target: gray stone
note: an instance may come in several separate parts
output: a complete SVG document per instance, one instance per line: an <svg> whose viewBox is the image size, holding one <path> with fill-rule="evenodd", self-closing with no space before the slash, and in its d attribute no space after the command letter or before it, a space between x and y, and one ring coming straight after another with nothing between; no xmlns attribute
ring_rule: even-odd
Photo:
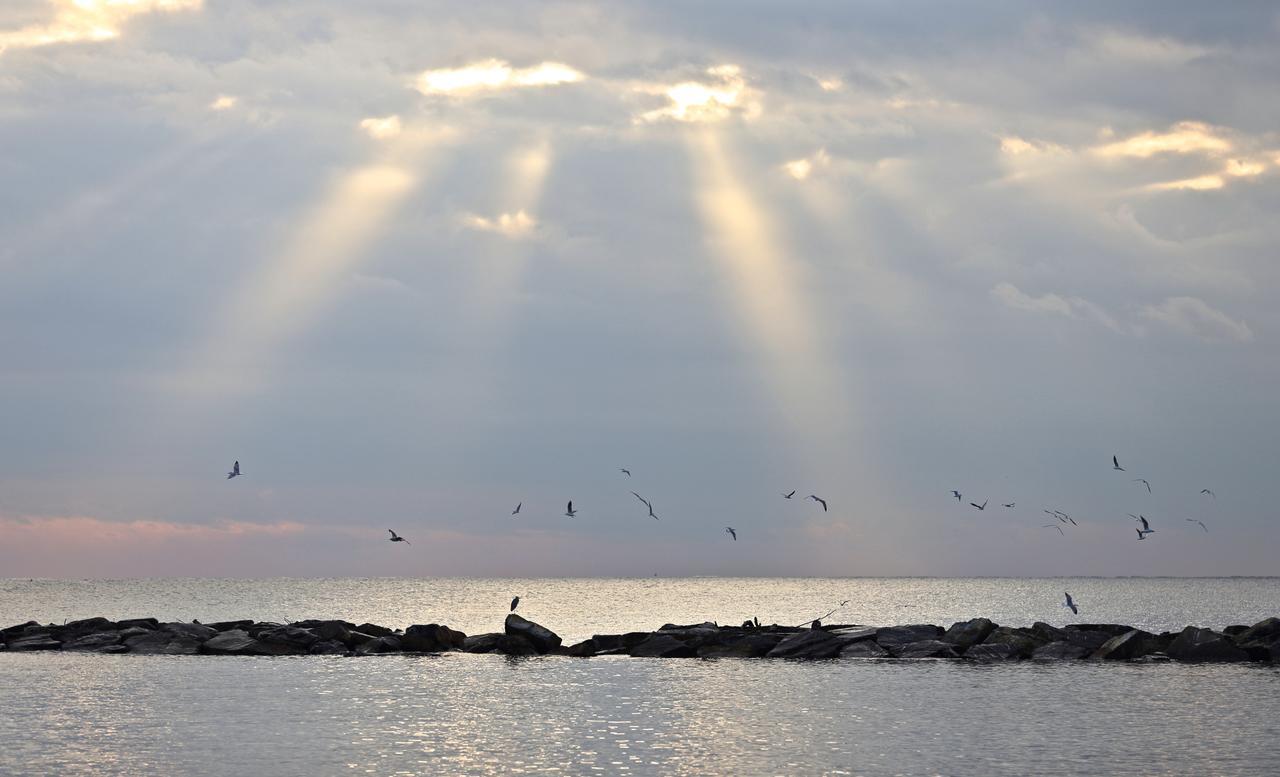
<svg viewBox="0 0 1280 777"><path fill-rule="evenodd" d="M1016 660L1020 657L1018 651L1013 645L1005 643L985 643L970 647L964 654L965 659L980 661L1003 661Z"/></svg>
<svg viewBox="0 0 1280 777"><path fill-rule="evenodd" d="M321 640L328 641L337 641L348 646L356 643L353 637L356 628L344 621L319 621L309 625L302 625L306 622L293 625L309 630Z"/></svg>
<svg viewBox="0 0 1280 777"><path fill-rule="evenodd" d="M655 634L643 642L630 649L629 654L634 657L693 657L697 655L696 650L685 642L669 635L663 634Z"/></svg>
<svg viewBox="0 0 1280 777"><path fill-rule="evenodd" d="M895 658L910 659L939 658L959 658L959 653L955 650L955 646L950 643L935 639L930 639L898 646L892 651Z"/></svg>
<svg viewBox="0 0 1280 777"><path fill-rule="evenodd" d="M308 630L291 626L281 626L276 628L260 631L255 638L256 643L255 650L262 654L273 655L306 654L311 646L320 640L317 636Z"/></svg>
<svg viewBox="0 0 1280 777"><path fill-rule="evenodd" d="M873 627L841 627L827 630L846 646L857 642L874 640L880 629Z"/></svg>
<svg viewBox="0 0 1280 777"><path fill-rule="evenodd" d="M1280 618L1271 617L1259 622L1235 635L1234 639L1237 645L1243 645L1253 643L1261 645L1269 645L1280 639Z"/></svg>
<svg viewBox="0 0 1280 777"><path fill-rule="evenodd" d="M136 619L127 619L116 622L116 627L122 631L132 628L140 628L150 630L154 630L160 627L157 618L138 618Z"/></svg>
<svg viewBox="0 0 1280 777"><path fill-rule="evenodd" d="M988 645L1003 644L1009 645L1018 658L1027 658L1039 647L1046 644L1045 640L1030 630L1001 626L994 630L983 643Z"/></svg>
<svg viewBox="0 0 1280 777"><path fill-rule="evenodd" d="M1249 654L1239 648L1226 636L1208 629L1188 626L1171 642L1166 651L1168 656L1175 660L1187 662L1231 662L1246 661L1250 659Z"/></svg>
<svg viewBox="0 0 1280 777"><path fill-rule="evenodd" d="M4 641L10 638L22 635L28 628L41 626L35 621L28 621L23 623L10 626L0 630L0 641Z"/></svg>
<svg viewBox="0 0 1280 777"><path fill-rule="evenodd" d="M1083 631L1091 631L1102 632L1108 635L1108 640L1112 637L1119 636L1133 630L1131 626L1116 624L1072 624L1065 626L1063 630L1068 631L1074 630Z"/></svg>
<svg viewBox="0 0 1280 777"><path fill-rule="evenodd" d="M122 643L133 637L140 636L152 633L153 630L141 627L134 626L133 627L124 628L119 631Z"/></svg>
<svg viewBox="0 0 1280 777"><path fill-rule="evenodd" d="M844 645L838 655L842 658L888 658L892 654L873 640L863 640Z"/></svg>
<svg viewBox="0 0 1280 777"><path fill-rule="evenodd" d="M401 638L402 649L411 652L437 652L462 649L466 638L466 634L438 624L428 624L424 625L411 625Z"/></svg>
<svg viewBox="0 0 1280 777"><path fill-rule="evenodd" d="M218 633L216 629L200 624L176 622L160 624L159 629L175 635L180 635L201 642L214 636Z"/></svg>
<svg viewBox="0 0 1280 777"><path fill-rule="evenodd" d="M391 634L373 638L359 645L355 651L357 655L365 655L401 652L400 641L397 636Z"/></svg>
<svg viewBox="0 0 1280 777"><path fill-rule="evenodd" d="M550 630L538 624L528 620L514 613L510 613L507 617L504 625L505 633L519 635L531 642L539 653L545 653L561 645L562 639Z"/></svg>
<svg viewBox="0 0 1280 777"><path fill-rule="evenodd" d="M801 658L814 659L836 657L844 645L837 637L825 631L812 629L791 634L780 641L766 656L773 658Z"/></svg>
<svg viewBox="0 0 1280 777"><path fill-rule="evenodd" d="M162 630L155 630L142 635L127 638L124 642L132 653L155 655L192 655L197 654L201 645L201 641L186 635Z"/></svg>
<svg viewBox="0 0 1280 777"><path fill-rule="evenodd" d="M201 644L200 652L217 655L246 655L254 653L253 648L255 641L247 632L241 629L232 629L223 631Z"/></svg>
<svg viewBox="0 0 1280 777"><path fill-rule="evenodd" d="M118 630L117 624L103 617L93 617L69 622L54 629L56 638L60 639L65 643L74 641L80 637L91 634Z"/></svg>
<svg viewBox="0 0 1280 777"><path fill-rule="evenodd" d="M86 634L64 643L63 649L71 651L96 651L108 646L120 644L122 640L121 633L113 630Z"/></svg>
<svg viewBox="0 0 1280 777"><path fill-rule="evenodd" d="M1148 641L1153 635L1140 630L1132 629L1127 632L1111 638L1088 657L1093 659L1114 660L1124 660L1138 658L1148 653Z"/></svg>
<svg viewBox="0 0 1280 777"><path fill-rule="evenodd" d="M223 632L235 629L244 630L253 625L253 620L233 620L231 621L224 621L206 624L217 631Z"/></svg>
<svg viewBox="0 0 1280 777"><path fill-rule="evenodd" d="M8 639L7 646L10 651L32 651L57 650L62 647L62 642L51 638L47 633L36 633Z"/></svg>
<svg viewBox="0 0 1280 777"><path fill-rule="evenodd" d="M325 640L314 643L308 650L309 655L345 655L349 653L347 646L340 642L335 640Z"/></svg>
<svg viewBox="0 0 1280 777"><path fill-rule="evenodd" d="M939 639L945 632L939 627L934 625L920 624L889 627L879 629L875 638L876 642L892 652L896 647L924 640Z"/></svg>
<svg viewBox="0 0 1280 777"><path fill-rule="evenodd" d="M1031 658L1038 660L1061 660L1080 659L1089 655L1092 651L1086 646L1076 644L1063 640L1052 642L1037 648L1032 653Z"/></svg>
<svg viewBox="0 0 1280 777"><path fill-rule="evenodd" d="M501 633L488 633L484 634L467 636L463 643L462 649L468 653L489 653L494 651L497 647L499 639L504 635Z"/></svg>
<svg viewBox="0 0 1280 777"><path fill-rule="evenodd" d="M697 648L697 656L712 658L717 657L764 657L781 642L782 636L766 634L748 633L739 637L712 644L705 644Z"/></svg>
<svg viewBox="0 0 1280 777"><path fill-rule="evenodd" d="M354 630L358 632L376 637L390 636L395 632L385 627L369 623L364 623L357 626Z"/></svg>
<svg viewBox="0 0 1280 777"><path fill-rule="evenodd" d="M986 618L976 618L968 621L954 623L941 638L942 641L955 645L958 650L962 652L974 645L982 643L997 626L992 621Z"/></svg>
<svg viewBox="0 0 1280 777"><path fill-rule="evenodd" d="M1047 644L1058 641L1069 641L1069 633L1064 629L1060 629L1043 622L1036 621L1029 629L1030 633Z"/></svg>
<svg viewBox="0 0 1280 777"><path fill-rule="evenodd" d="M530 640L519 634L510 634L504 633L499 636L496 645L496 652L510 656L526 656L540 654L537 648Z"/></svg>

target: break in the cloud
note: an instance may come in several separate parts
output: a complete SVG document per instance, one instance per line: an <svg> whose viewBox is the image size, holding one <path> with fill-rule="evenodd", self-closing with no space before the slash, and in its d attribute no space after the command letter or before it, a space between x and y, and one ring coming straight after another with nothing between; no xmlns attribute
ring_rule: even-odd
<svg viewBox="0 0 1280 777"><path fill-rule="evenodd" d="M502 213L493 218L472 214L465 217L462 223L473 229L500 234L507 237L514 238L523 237L532 233L537 227L538 221L522 209L511 213Z"/></svg>
<svg viewBox="0 0 1280 777"><path fill-rule="evenodd" d="M363 119L360 123L360 127L372 138L382 140L396 137L401 133L402 125L398 114L384 117L371 117Z"/></svg>
<svg viewBox="0 0 1280 777"><path fill-rule="evenodd" d="M122 29L129 19L138 15L161 12L193 11L202 8L203 0L50 0L52 19L11 30L0 29L0 54L7 48L26 48L87 41L103 41L119 37Z"/></svg>
<svg viewBox="0 0 1280 777"><path fill-rule="evenodd" d="M749 86L739 65L725 64L707 68L704 79L689 79L670 84L662 83L643 83L636 86L635 91L664 98L666 105L639 113L638 122L658 122L667 120L692 123L721 121L735 114L749 119L757 117L763 111L758 93Z"/></svg>
<svg viewBox="0 0 1280 777"><path fill-rule="evenodd" d="M584 73L566 64L555 62L543 62L527 68L514 68L506 61L495 59L485 59L461 67L426 70L419 75L415 82L416 89L424 95L468 96L479 93L513 88L553 86L581 81L587 77Z"/></svg>

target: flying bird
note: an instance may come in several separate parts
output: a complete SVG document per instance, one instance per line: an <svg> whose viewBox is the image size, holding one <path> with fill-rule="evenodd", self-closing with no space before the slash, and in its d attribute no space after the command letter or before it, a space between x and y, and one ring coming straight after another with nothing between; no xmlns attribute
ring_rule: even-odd
<svg viewBox="0 0 1280 777"><path fill-rule="evenodd" d="M1139 482L1143 483L1146 487L1149 493L1151 493L1151 488L1149 483L1146 479L1142 478L1136 478L1131 482Z"/></svg>
<svg viewBox="0 0 1280 777"><path fill-rule="evenodd" d="M513 515L517 515L521 512L522 502L520 502L512 512L511 514Z"/></svg>
<svg viewBox="0 0 1280 777"><path fill-rule="evenodd" d="M517 595L512 600L510 606L510 611L513 612L515 611L521 598Z"/></svg>
<svg viewBox="0 0 1280 777"><path fill-rule="evenodd" d="M958 501L962 501L962 496L960 492L956 490L952 490L951 493Z"/></svg>
<svg viewBox="0 0 1280 777"><path fill-rule="evenodd" d="M1144 540L1145 536L1144 532L1140 529L1135 528L1135 532L1136 530L1138 536L1138 540Z"/></svg>
<svg viewBox="0 0 1280 777"><path fill-rule="evenodd" d="M981 511L985 510L986 505L989 500L985 500L981 505L971 502L970 504L974 507Z"/></svg>
<svg viewBox="0 0 1280 777"><path fill-rule="evenodd" d="M1185 521L1198 523L1207 534L1208 531L1207 526L1200 520L1187 518Z"/></svg>
<svg viewBox="0 0 1280 777"><path fill-rule="evenodd" d="M619 471L626 475L629 479L632 475L630 471L628 469L624 468L619 468Z"/></svg>
<svg viewBox="0 0 1280 777"><path fill-rule="evenodd" d="M1002 503L1002 506L1006 508L1014 508L1016 503L1017 502L1012 502L1010 503Z"/></svg>
<svg viewBox="0 0 1280 777"><path fill-rule="evenodd" d="M1155 530L1150 529L1148 521L1145 517L1140 515L1138 518L1142 525L1142 531L1145 533L1150 533Z"/></svg>
<svg viewBox="0 0 1280 777"><path fill-rule="evenodd" d="M564 515L568 517L575 517L577 511L574 510L572 501L570 500L567 505L567 509Z"/></svg>
<svg viewBox="0 0 1280 777"><path fill-rule="evenodd" d="M783 498L787 499L791 499L797 491L793 490L791 492L783 495Z"/></svg>
<svg viewBox="0 0 1280 777"><path fill-rule="evenodd" d="M825 513L828 508L825 500L815 495L810 494L807 498L815 501L821 504Z"/></svg>
<svg viewBox="0 0 1280 777"><path fill-rule="evenodd" d="M738 540L736 536L736 531L731 527L726 527L725 532L731 535L734 541Z"/></svg>
<svg viewBox="0 0 1280 777"><path fill-rule="evenodd" d="M1061 528L1058 524L1050 524L1046 525L1043 525L1042 528L1054 528L1059 531L1061 535L1065 536L1065 534Z"/></svg>
<svg viewBox="0 0 1280 777"><path fill-rule="evenodd" d="M1079 525L1069 516L1065 517L1072 525L1077 526Z"/></svg>
<svg viewBox="0 0 1280 777"><path fill-rule="evenodd" d="M632 494L648 507L649 516L657 520L658 516L653 512L653 508L651 502L640 495L636 491L631 491Z"/></svg>
<svg viewBox="0 0 1280 777"><path fill-rule="evenodd" d="M1208 489L1202 489L1199 493L1206 495L1216 498L1216 494L1212 490Z"/></svg>
<svg viewBox="0 0 1280 777"><path fill-rule="evenodd" d="M1119 465L1117 456L1113 454L1113 469L1117 471L1125 471L1125 469Z"/></svg>
<svg viewBox="0 0 1280 777"><path fill-rule="evenodd" d="M395 530L387 529L391 535L388 541L395 542L403 542L408 545L412 545L406 539L396 534Z"/></svg>
<svg viewBox="0 0 1280 777"><path fill-rule="evenodd" d="M1065 600L1063 606L1070 609L1074 614L1078 614L1078 608L1072 599L1070 594L1064 592Z"/></svg>
<svg viewBox="0 0 1280 777"><path fill-rule="evenodd" d="M227 479L231 479L238 476L242 474L240 468L238 460L234 462L232 470L227 474Z"/></svg>

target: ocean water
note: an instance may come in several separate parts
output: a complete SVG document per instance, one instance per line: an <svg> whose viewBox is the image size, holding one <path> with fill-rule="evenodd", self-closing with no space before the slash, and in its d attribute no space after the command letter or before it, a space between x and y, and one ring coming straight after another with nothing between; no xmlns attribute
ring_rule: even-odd
<svg viewBox="0 0 1280 777"><path fill-rule="evenodd" d="M866 774L870 775L1267 774L1277 772L1275 742L1280 734L1280 668L1267 665L1108 664L1080 662L972 665L961 662L710 660L472 656L429 656L237 658L0 653L0 774L595 774ZM1279 579L971 579L298 580L0 581L0 624L104 616L188 619L341 617L399 626L436 620L473 633L499 629L511 595L522 595L521 611L572 640L596 633L655 628L667 622L763 620L794 624L851 600L831 621L874 624L953 621L984 614L1001 623L1123 622L1154 629L1251 623L1280 611ZM1065 589L1083 606L1076 618L1058 604Z"/></svg>

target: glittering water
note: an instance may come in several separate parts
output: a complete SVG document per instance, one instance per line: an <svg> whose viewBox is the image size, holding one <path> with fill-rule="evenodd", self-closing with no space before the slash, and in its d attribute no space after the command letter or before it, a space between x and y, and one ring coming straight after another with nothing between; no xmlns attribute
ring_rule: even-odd
<svg viewBox="0 0 1280 777"><path fill-rule="evenodd" d="M1274 742L1280 733L1280 668L1254 665L1031 663L983 666L946 662L514 658L487 656L235 658L0 653L0 774L461 774L506 773L763 774L1263 774L1275 772ZM866 623L949 622L981 614L1003 623L1067 622L1058 598L1067 589L1085 606L1078 620L1127 622L1155 629L1256 621L1280 607L1280 579L752 580L213 580L0 582L0 623L85 617L260 618L340 617L392 625L439 620L472 633L498 628L511 594L520 593L529 615L572 639L603 631L654 628L667 621L738 621L754 614L764 621L794 622L824 612L841 599L853 600L839 619Z"/></svg>

